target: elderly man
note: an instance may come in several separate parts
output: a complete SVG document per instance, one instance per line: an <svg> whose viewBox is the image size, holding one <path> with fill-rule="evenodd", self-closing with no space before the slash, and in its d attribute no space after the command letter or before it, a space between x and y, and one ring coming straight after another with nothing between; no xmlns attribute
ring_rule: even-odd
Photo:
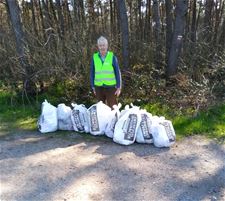
<svg viewBox="0 0 225 201"><path fill-rule="evenodd" d="M90 74L91 87L98 101L102 101L110 107L112 108L113 105L117 104L116 96L117 97L120 95L121 91L121 75L117 59L113 52L108 51L108 42L106 38L102 36L97 40L97 43L99 51L100 52L97 52L93 55L91 63Z"/></svg>

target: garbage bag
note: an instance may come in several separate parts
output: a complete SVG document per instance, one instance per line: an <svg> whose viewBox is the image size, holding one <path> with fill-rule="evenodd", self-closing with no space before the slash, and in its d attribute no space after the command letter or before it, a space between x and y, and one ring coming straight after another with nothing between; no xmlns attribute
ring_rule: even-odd
<svg viewBox="0 0 225 201"><path fill-rule="evenodd" d="M124 109L120 112L120 114L119 118L121 118L130 108L130 106L129 105L125 105Z"/></svg>
<svg viewBox="0 0 225 201"><path fill-rule="evenodd" d="M71 116L71 118L74 130L80 132L84 132L89 133L90 128L88 120L88 111L86 107L84 106L86 105L80 104L81 105L76 104L72 104L73 108Z"/></svg>
<svg viewBox="0 0 225 201"><path fill-rule="evenodd" d="M124 145L129 145L134 143L136 138L137 130L140 124L141 120L141 116L139 110L139 108L135 107L128 109L119 119L116 124L115 127L113 139L114 142Z"/></svg>
<svg viewBox="0 0 225 201"><path fill-rule="evenodd" d="M41 114L38 120L37 125L38 123L38 128L41 133L44 133L53 132L57 130L58 126L57 114L57 110L55 106L52 105L46 100L42 103Z"/></svg>
<svg viewBox="0 0 225 201"><path fill-rule="evenodd" d="M175 131L173 127L172 122L169 120L167 120L163 117L159 118L153 118L152 132L153 138L153 142L156 147L169 147L175 143L176 137Z"/></svg>
<svg viewBox="0 0 225 201"><path fill-rule="evenodd" d="M119 103L118 105L114 105L113 108L113 109L110 113L110 118L106 126L105 133L105 135L111 138L113 138L115 126L118 120L120 115L120 110L118 109L120 109L122 105Z"/></svg>
<svg viewBox="0 0 225 201"><path fill-rule="evenodd" d="M64 103L60 103L62 104L58 104L57 109L58 126L58 129L61 130L73 130L73 125L71 119L71 113L72 111L70 107L65 105Z"/></svg>
<svg viewBox="0 0 225 201"><path fill-rule="evenodd" d="M107 123L109 122L110 118L110 116L111 108L105 104L101 101L91 106L88 110L88 116L90 128L90 133L93 135L104 135Z"/></svg>
<svg viewBox="0 0 225 201"><path fill-rule="evenodd" d="M139 127L138 128L136 139L137 142L140 143L153 143L152 128L151 129L152 123L152 115L145 110L140 110L141 118L141 122Z"/></svg>

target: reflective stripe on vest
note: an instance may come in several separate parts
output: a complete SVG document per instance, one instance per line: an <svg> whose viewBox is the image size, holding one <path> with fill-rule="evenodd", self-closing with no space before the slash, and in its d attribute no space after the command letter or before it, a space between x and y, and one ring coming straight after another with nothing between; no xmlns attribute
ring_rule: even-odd
<svg viewBox="0 0 225 201"><path fill-rule="evenodd" d="M113 59L113 54L112 52L108 52L105 59L103 63L102 62L99 56L99 53L95 53L93 57L95 69L95 74L94 85L97 86L101 86L106 85L111 86L116 85L116 80L113 65L112 67Z"/></svg>

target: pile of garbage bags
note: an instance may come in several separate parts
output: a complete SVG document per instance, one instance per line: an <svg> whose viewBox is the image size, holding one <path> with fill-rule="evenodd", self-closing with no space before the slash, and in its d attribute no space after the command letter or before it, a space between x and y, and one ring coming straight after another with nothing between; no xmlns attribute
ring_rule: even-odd
<svg viewBox="0 0 225 201"><path fill-rule="evenodd" d="M66 130L89 133L93 135L105 135L113 139L114 142L124 145L132 145L134 142L151 144L152 142L157 147L169 147L175 143L176 135L171 121L167 120L163 117L155 116L145 110L131 104L131 106L127 105L121 111L121 104L114 105L113 110L101 101L87 108L82 104L71 104L72 108L62 103L57 106L57 108L45 100L42 104L42 110L38 122L38 128L41 133L54 132L57 130Z"/></svg>

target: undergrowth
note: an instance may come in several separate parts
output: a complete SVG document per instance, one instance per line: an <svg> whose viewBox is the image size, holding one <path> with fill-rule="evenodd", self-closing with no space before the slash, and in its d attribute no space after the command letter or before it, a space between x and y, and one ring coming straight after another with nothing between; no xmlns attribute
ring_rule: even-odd
<svg viewBox="0 0 225 201"><path fill-rule="evenodd" d="M123 106L127 103L133 102L136 106L137 105L151 113L152 115L163 116L167 119L171 120L174 126L176 134L178 139L186 136L195 135L204 135L211 138L216 138L220 140L225 140L225 103L223 102L198 111L194 108L186 108L184 109L172 107L163 103L160 99L154 100L151 103L138 100L138 101L127 100L123 102ZM10 93L2 90L0 94L0 134L5 135L13 132L16 130L23 130L32 131L37 130L37 121L39 116L41 112L41 103L44 99L44 97L41 97L39 102L33 101L28 104L24 105L20 100L15 98L15 94ZM56 98L48 96L48 101L54 105L57 106L58 103ZM67 133L65 130L65 134Z"/></svg>

